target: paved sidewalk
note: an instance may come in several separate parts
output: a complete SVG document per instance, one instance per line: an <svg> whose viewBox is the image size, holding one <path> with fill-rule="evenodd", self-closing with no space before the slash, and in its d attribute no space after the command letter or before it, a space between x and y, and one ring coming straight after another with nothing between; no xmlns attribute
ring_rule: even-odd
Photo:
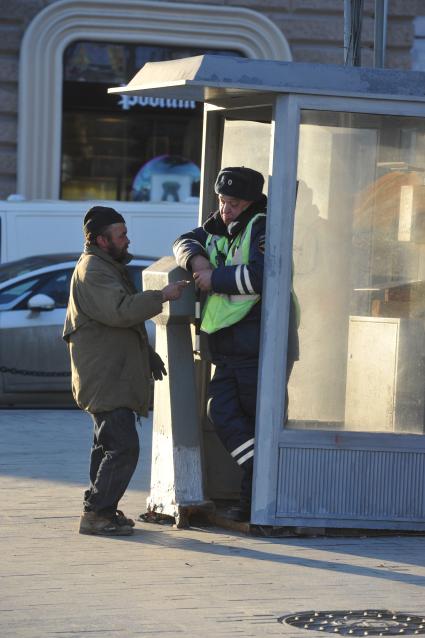
<svg viewBox="0 0 425 638"><path fill-rule="evenodd" d="M277 623L277 617L302 610L361 609L380 608L420 614L425 613L425 537L266 539L248 537L215 529L176 530L169 526L138 524L134 537L116 539L81 536L76 532L86 478L91 434L90 418L77 411L7 411L0 411L0 484L2 500L0 535L0 638L31 637L84 637L183 636L187 637L280 636L315 638L325 632L304 631ZM136 515L144 510L148 486L151 423L144 421L142 433L142 455L136 475L122 504L126 514Z"/></svg>

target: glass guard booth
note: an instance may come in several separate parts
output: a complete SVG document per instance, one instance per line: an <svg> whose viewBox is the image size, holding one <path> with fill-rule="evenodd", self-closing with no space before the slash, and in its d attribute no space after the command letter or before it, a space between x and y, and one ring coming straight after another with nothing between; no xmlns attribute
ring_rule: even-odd
<svg viewBox="0 0 425 638"><path fill-rule="evenodd" d="M253 498L252 522L256 524L424 530L425 526L425 99L425 74L418 73L202 56L174 62L147 64L122 92L193 99L205 102L201 200L202 219L216 207L213 185L219 168L226 165L245 165L261 171L268 180L268 208ZM291 278L300 305L300 359L296 362L289 383L289 419L284 423L287 334Z"/></svg>

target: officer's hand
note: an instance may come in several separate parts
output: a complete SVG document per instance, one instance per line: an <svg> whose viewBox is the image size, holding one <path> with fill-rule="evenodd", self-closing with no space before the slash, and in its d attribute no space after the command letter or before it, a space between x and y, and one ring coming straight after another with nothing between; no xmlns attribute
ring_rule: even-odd
<svg viewBox="0 0 425 638"><path fill-rule="evenodd" d="M163 376L167 376L165 365L160 356L151 348L149 351L149 358L150 362L151 374L154 380L162 380Z"/></svg>
<svg viewBox="0 0 425 638"><path fill-rule="evenodd" d="M190 267L193 273L194 272L198 272L202 270L212 270L212 265L208 259L202 255L196 255L190 259Z"/></svg>
<svg viewBox="0 0 425 638"><path fill-rule="evenodd" d="M212 287L211 282L212 275L213 271L208 269L209 270L204 270L198 271L193 273L193 277L196 285L200 290L205 291L210 291Z"/></svg>
<svg viewBox="0 0 425 638"><path fill-rule="evenodd" d="M191 282L186 280L182 280L174 283L169 284L162 289L163 302L172 300L176 300L180 297L182 292Z"/></svg>

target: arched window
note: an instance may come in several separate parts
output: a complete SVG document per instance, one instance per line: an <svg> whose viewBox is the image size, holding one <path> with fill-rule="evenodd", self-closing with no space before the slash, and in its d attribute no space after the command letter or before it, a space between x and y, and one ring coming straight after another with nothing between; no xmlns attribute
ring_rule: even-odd
<svg viewBox="0 0 425 638"><path fill-rule="evenodd" d="M146 62L175 59L208 53L240 56L238 51L209 50L185 47L77 41L68 46L64 54L61 162L61 186L60 197L67 200L104 199L128 201L185 201L199 196L203 105L190 100L183 100L108 94L108 87L127 83Z"/></svg>
<svg viewBox="0 0 425 638"><path fill-rule="evenodd" d="M63 69L64 55L69 46L77 42L88 42L147 45L174 48L209 49L233 51L250 58L290 60L291 56L288 44L282 33L268 18L248 9L210 5L163 2L141 0L137 3L127 0L118 3L114 0L61 0L50 5L38 14L26 31L22 45L20 62L18 150L18 191L28 198L59 198L61 190L61 172L67 170L66 158L62 161L63 87Z"/></svg>

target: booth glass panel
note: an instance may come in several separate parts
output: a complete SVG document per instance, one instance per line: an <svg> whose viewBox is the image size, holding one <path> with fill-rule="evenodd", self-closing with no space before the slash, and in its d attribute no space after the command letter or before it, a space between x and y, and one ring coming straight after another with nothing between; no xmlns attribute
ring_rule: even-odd
<svg viewBox="0 0 425 638"><path fill-rule="evenodd" d="M267 194L268 182L268 172L270 152L271 132L271 125L269 121L258 121L246 120L233 115L232 119L226 118L224 124L221 166L244 166L252 168L259 171L265 177L264 193ZM263 109L263 116L271 118L270 109Z"/></svg>
<svg viewBox="0 0 425 638"><path fill-rule="evenodd" d="M289 415L288 428L423 434L425 415L425 120L421 118L305 110L301 112L298 160L298 187L293 241L294 287L300 305L300 359L295 364L289 383Z"/></svg>

